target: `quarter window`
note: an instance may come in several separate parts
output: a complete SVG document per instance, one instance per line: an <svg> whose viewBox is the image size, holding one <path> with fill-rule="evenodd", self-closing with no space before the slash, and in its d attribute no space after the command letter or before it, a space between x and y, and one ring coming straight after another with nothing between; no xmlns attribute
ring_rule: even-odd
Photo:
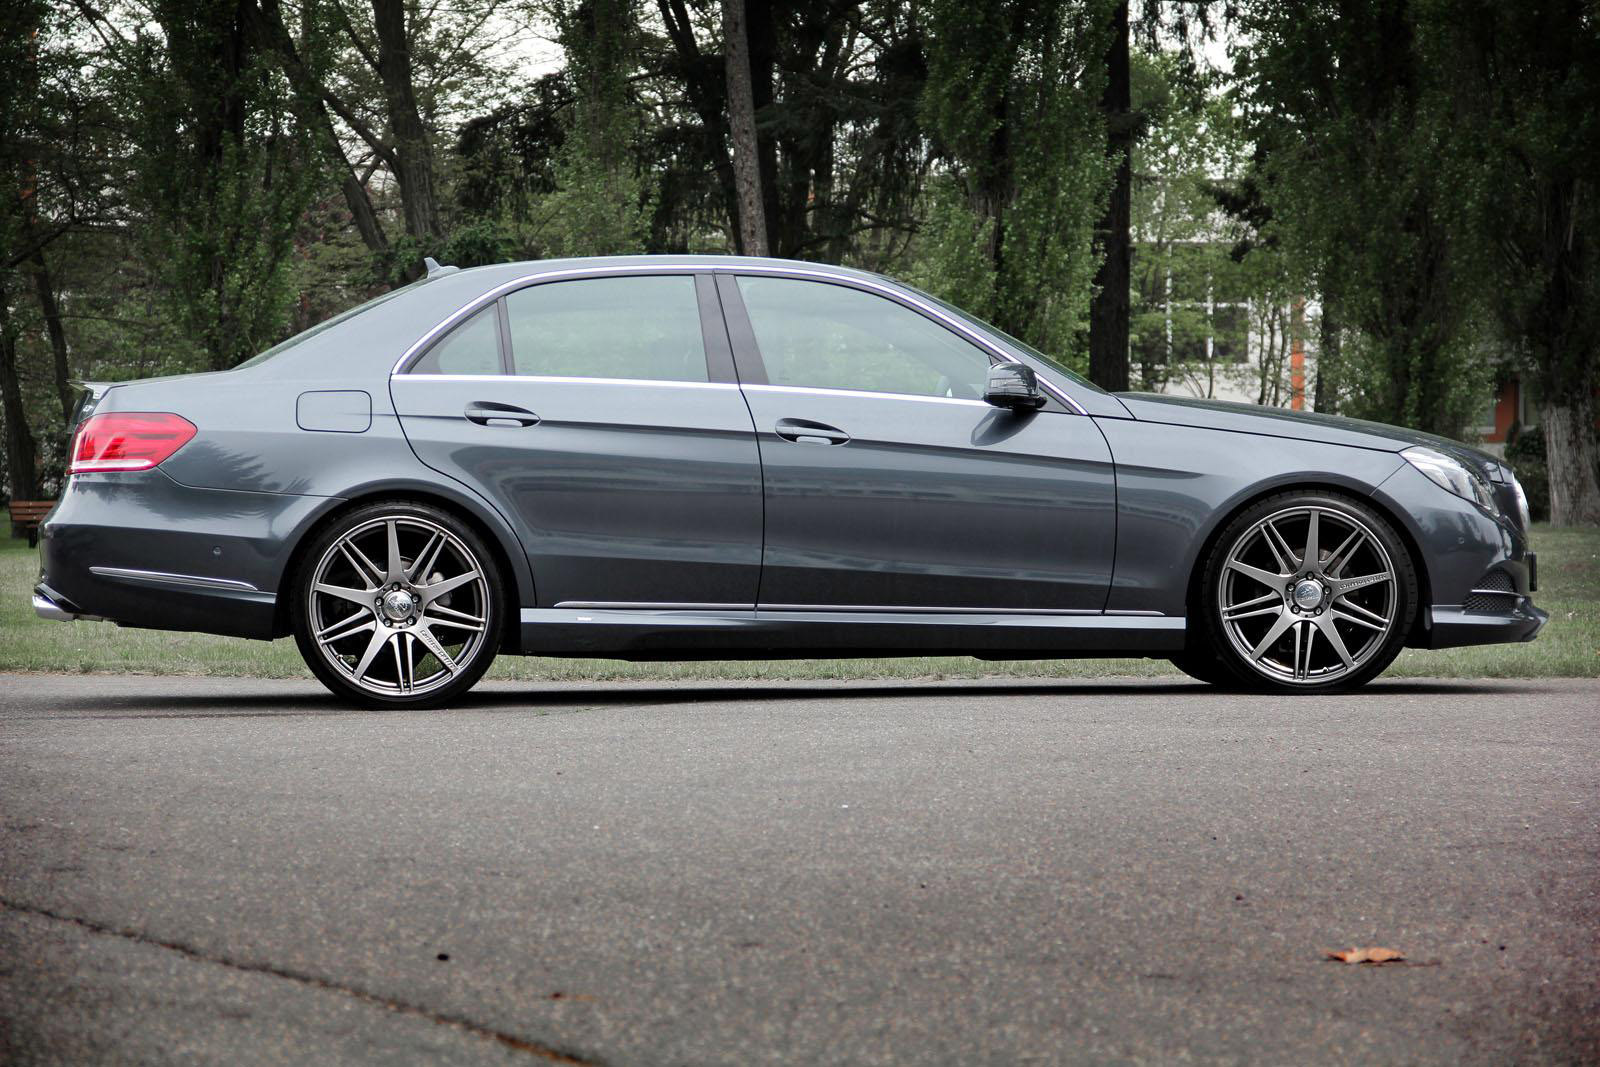
<svg viewBox="0 0 1600 1067"><path fill-rule="evenodd" d="M539 284L511 293L506 297L514 370L520 375L684 381L709 381L694 281L688 274L587 279Z"/></svg>
<svg viewBox="0 0 1600 1067"><path fill-rule="evenodd" d="M783 278L739 276L739 288L771 385L859 390L980 400L991 360L984 351L922 315L891 300L845 286Z"/></svg>
<svg viewBox="0 0 1600 1067"><path fill-rule="evenodd" d="M431 348L411 369L412 374L495 375L503 373L496 306L492 303L455 328Z"/></svg>

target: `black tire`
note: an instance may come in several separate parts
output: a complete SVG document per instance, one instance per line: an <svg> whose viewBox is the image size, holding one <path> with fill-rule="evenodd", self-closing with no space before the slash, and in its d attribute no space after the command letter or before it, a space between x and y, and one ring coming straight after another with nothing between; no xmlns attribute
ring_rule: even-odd
<svg viewBox="0 0 1600 1067"><path fill-rule="evenodd" d="M399 499L369 503L343 514L314 535L290 584L290 618L298 648L311 672L336 696L361 706L423 708L445 706L470 689L488 669L500 647L506 613L500 574L495 557L475 530L449 512L418 501ZM404 572L425 569L431 573L402 574L400 582L388 583L363 568L377 563L370 548L386 549L390 529L395 530L394 555ZM459 571L448 578L461 583L428 601L428 591L446 585L435 566L450 566ZM393 592L402 605L409 596L413 614L397 619L388 614L394 606L384 602ZM328 624L328 607L342 605L350 614L345 623ZM370 606L352 602L357 590L374 599ZM430 670L434 672L423 683L416 683L418 669ZM440 535L438 550L428 557L435 536ZM326 589L337 585L339 596L330 597ZM319 568L327 580L318 585ZM374 570L387 569L387 559ZM365 661L365 674L355 674Z"/></svg>
<svg viewBox="0 0 1600 1067"><path fill-rule="evenodd" d="M1419 592L1415 561L1389 521L1366 502L1334 491L1289 491L1259 500L1229 521L1202 562L1188 649L1173 662L1195 677L1249 691L1294 694L1344 692L1360 687L1386 669L1404 646L1416 614ZM1235 588L1244 582L1255 609L1235 598L1231 623L1223 618L1224 578ZM1250 557L1260 564L1252 573L1282 570L1281 606L1270 599L1273 587L1251 576ZM1311 514L1317 515L1318 562L1308 565L1305 539L1311 536ZM1359 533L1342 566L1333 556L1337 541ZM1294 596L1302 585L1318 602L1306 608ZM1270 545L1267 528L1286 524L1289 532ZM1294 548L1296 522L1305 524L1298 554ZM1278 544L1288 563L1269 568L1266 561L1280 556ZM1385 566L1390 577L1371 582L1365 572L1384 573ZM1292 669L1285 670L1282 662L1292 643ZM1248 616L1257 615L1256 631L1246 630ZM1343 575L1344 565L1357 565L1355 574ZM1273 637L1274 627L1289 626ZM1384 630L1371 620L1387 621ZM1305 660L1302 673L1302 634Z"/></svg>

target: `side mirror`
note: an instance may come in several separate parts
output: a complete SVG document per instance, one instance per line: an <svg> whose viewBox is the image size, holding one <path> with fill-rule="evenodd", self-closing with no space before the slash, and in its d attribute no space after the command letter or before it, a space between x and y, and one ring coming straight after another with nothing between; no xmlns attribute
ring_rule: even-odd
<svg viewBox="0 0 1600 1067"><path fill-rule="evenodd" d="M984 395L984 400L991 405L1016 411L1031 410L1044 406L1046 399L1039 389L1036 375L1032 368L1020 363L1004 362L991 365L988 372Z"/></svg>

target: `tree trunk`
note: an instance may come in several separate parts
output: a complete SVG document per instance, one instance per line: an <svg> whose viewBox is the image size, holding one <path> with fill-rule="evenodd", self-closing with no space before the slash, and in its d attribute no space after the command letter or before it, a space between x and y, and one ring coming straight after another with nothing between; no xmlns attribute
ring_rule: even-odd
<svg viewBox="0 0 1600 1067"><path fill-rule="evenodd" d="M400 191L407 233L427 245L443 235L435 188L431 138L421 116L411 75L412 62L407 37L404 0L371 0L378 42L378 74L383 86L390 138L392 142L394 175Z"/></svg>
<svg viewBox="0 0 1600 1067"><path fill-rule="evenodd" d="M757 116L775 105L775 81L778 69L778 47L772 0L742 0L748 51L753 111ZM768 255L793 257L799 250L785 242L781 221L785 213L781 210L777 137L762 136L758 128L755 136Z"/></svg>
<svg viewBox="0 0 1600 1067"><path fill-rule="evenodd" d="M1340 376L1341 339L1339 323L1325 294L1319 320L1319 341L1317 357L1317 371L1313 396L1313 410L1320 413L1337 414Z"/></svg>
<svg viewBox="0 0 1600 1067"><path fill-rule="evenodd" d="M1555 399L1541 399L1540 414L1545 440L1550 493L1550 521L1556 525L1600 525L1600 451L1597 447L1594 425L1596 411L1592 387L1576 391Z"/></svg>
<svg viewBox="0 0 1600 1067"><path fill-rule="evenodd" d="M1103 258L1097 273L1090 313L1090 380L1112 392L1129 389L1129 343L1131 244L1131 150L1135 131L1132 119L1129 46L1129 6L1127 0L1117 0L1113 16L1112 39L1106 55L1106 80L1101 103L1107 129L1108 159L1115 169L1114 182L1096 240Z"/></svg>
<svg viewBox="0 0 1600 1067"><path fill-rule="evenodd" d="M728 151L729 132L723 106L726 81L724 64L722 85L717 85L711 58L702 55L695 40L689 14L683 0L658 0L658 7L669 38L675 50L688 100L701 123L706 154L713 164L736 253L745 254L739 216L737 185Z"/></svg>
<svg viewBox="0 0 1600 1067"><path fill-rule="evenodd" d="M0 289L0 409L3 413L5 428L5 450L11 500L33 500L39 497L36 447L28 422L17 365L16 339L11 326L8 294Z"/></svg>
<svg viewBox="0 0 1600 1067"><path fill-rule="evenodd" d="M284 22L277 0L263 0L259 7L247 4L244 8L247 24L258 36L257 46L261 51L275 53L286 77L294 90L297 116L317 131L325 149L336 159L340 177L340 186L355 226L365 245L371 252L382 253L388 251L388 242L365 185L359 180L346 154L329 112L325 93L306 67Z"/></svg>
<svg viewBox="0 0 1600 1067"><path fill-rule="evenodd" d="M737 193L739 230L741 247L746 255L767 256L769 252L755 118L748 27L743 0L723 0L723 25L733 163Z"/></svg>
<svg viewBox="0 0 1600 1067"><path fill-rule="evenodd" d="M70 424L72 412L76 402L76 397L70 385L71 376L69 354L53 282L42 247L34 249L31 260L37 296L52 348L54 383L62 411L64 424Z"/></svg>

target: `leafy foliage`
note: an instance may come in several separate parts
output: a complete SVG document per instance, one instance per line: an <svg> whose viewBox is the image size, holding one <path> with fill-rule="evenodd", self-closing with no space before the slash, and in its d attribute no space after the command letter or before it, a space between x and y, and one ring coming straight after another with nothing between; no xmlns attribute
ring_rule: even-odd
<svg viewBox="0 0 1600 1067"><path fill-rule="evenodd" d="M851 264L904 277L1081 368L1090 320L1117 302L1095 297L1102 220L1116 210L1108 145L1133 130L1131 357L1135 385L1211 394L1229 388L1270 404L1291 401L1288 351L1304 343L1316 357L1316 405L1460 436L1471 432L1495 376L1518 372L1537 384L1553 512L1563 521L1600 516L1592 424L1600 335L1597 167L1600 151L1600 28L1586 0L1264 0L1136 7L1128 111L1107 104L1119 6L1115 0L789 0L747 7L764 228L776 255ZM47 493L61 476L72 377L113 378L223 367L419 273L423 255L466 266L519 258L639 252L733 252L738 246L718 0L304 0L111 0L95 5L16 0L0 9L0 167L11 190L0 209L0 377L7 485ZM1230 32L1231 72L1207 70L1197 41Z"/></svg>

